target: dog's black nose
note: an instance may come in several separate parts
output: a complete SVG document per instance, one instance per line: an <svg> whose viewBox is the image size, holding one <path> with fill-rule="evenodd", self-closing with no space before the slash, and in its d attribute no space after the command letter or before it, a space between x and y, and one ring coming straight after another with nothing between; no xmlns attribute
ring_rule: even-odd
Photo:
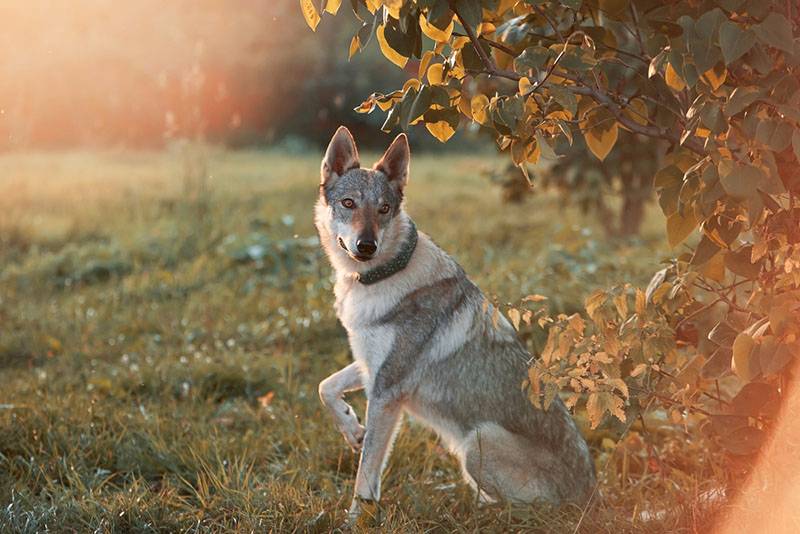
<svg viewBox="0 0 800 534"><path fill-rule="evenodd" d="M376 252L377 248L377 244L374 240L368 239L359 239L356 244L357 249L359 253L365 255L370 256Z"/></svg>

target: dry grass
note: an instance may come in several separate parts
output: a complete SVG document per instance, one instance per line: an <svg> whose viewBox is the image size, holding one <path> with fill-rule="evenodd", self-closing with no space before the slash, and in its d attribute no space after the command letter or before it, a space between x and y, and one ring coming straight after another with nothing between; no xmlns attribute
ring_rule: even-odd
<svg viewBox="0 0 800 534"><path fill-rule="evenodd" d="M316 393L317 381L349 361L347 341L332 312L330 270L312 239L311 209L316 193L318 159L268 153L196 152L191 147L160 153L113 153L17 154L0 157L0 486L0 532L330 531L342 522L357 462L320 408ZM665 424L614 449L619 430L611 425L589 436L601 473L601 498L581 521L581 510L476 505L452 460L425 429L407 424L386 472L381 531L412 532L533 531L572 532L578 524L586 532L695 530L704 515L697 497L723 475L703 445ZM659 218L649 220L641 241L608 244L582 216L559 209L548 195L537 196L521 206L504 206L478 170L498 162L489 157L421 156L414 161L407 205L420 227L456 256L481 287L504 302L535 291L549 296L558 310L577 309L591 289L624 279L642 283L655 266L664 243ZM642 511L657 518L643 523ZM201 178L204 164L211 179Z"/></svg>

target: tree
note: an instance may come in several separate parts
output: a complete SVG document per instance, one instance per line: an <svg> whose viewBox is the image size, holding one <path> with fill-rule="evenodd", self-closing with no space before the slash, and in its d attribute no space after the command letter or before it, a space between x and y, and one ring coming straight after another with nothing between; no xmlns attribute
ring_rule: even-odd
<svg viewBox="0 0 800 534"><path fill-rule="evenodd" d="M580 137L597 160L609 158L622 131L662 142L667 150L653 181L664 216L670 246L686 248L655 275L646 290L625 285L594 293L586 300L586 315L549 317L535 297L508 311L514 325L535 324L548 328L548 343L531 368L529 386L533 403L545 404L560 391L568 394L568 405L585 405L594 427L610 414L623 421L648 408L663 406L678 423L689 413L705 416L724 447L737 454L756 450L785 392L785 378L800 347L797 311L800 307L800 166L800 43L797 38L800 11L793 2L744 0L637 1L621 0L352 0L352 12L364 23L350 43L351 56L374 36L387 59L401 67L417 57L417 76L395 92L371 95L357 111L388 111L383 130L404 129L421 122L439 141L447 141L461 122L474 121L493 134L498 145L527 176L526 162L558 158L557 153ZM311 0L300 1L311 28L319 22L319 12ZM718 390L719 378L732 373L738 380L734 388ZM325 10L336 14L340 1L328 0Z"/></svg>

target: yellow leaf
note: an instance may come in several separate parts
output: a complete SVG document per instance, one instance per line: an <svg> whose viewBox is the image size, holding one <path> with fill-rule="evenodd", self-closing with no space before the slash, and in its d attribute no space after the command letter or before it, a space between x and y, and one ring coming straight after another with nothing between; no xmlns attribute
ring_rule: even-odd
<svg viewBox="0 0 800 534"><path fill-rule="evenodd" d="M410 88L408 87L412 87L418 91L421 85L421 84L420 80L413 78L409 78L404 84L402 89L402 93L404 93Z"/></svg>
<svg viewBox="0 0 800 534"><path fill-rule="evenodd" d="M316 8L311 0L300 0L300 6L305 20L310 28L315 32L316 28L320 21L320 16Z"/></svg>
<svg viewBox="0 0 800 534"><path fill-rule="evenodd" d="M538 163L541 155L541 150L538 144L538 142L534 141L532 150L529 152L527 160L530 163L534 165Z"/></svg>
<svg viewBox="0 0 800 534"><path fill-rule="evenodd" d="M522 77L518 83L519 93L522 95L526 95L530 89L532 85L530 81L527 77Z"/></svg>
<svg viewBox="0 0 800 534"><path fill-rule="evenodd" d="M488 121L487 109L489 105L489 101L487 96L483 94L480 94L473 97L471 100L470 106L473 119L480 124L485 125Z"/></svg>
<svg viewBox="0 0 800 534"><path fill-rule="evenodd" d="M638 288L636 290L635 306L635 310L638 315L641 316L646 312L646 296L645 292Z"/></svg>
<svg viewBox="0 0 800 534"><path fill-rule="evenodd" d="M599 126L591 129L585 133L585 140L590 150L600 161L604 160L611 150L616 142L618 137L618 127L615 122L610 128L605 129Z"/></svg>
<svg viewBox="0 0 800 534"><path fill-rule="evenodd" d="M365 3L368 10L371 14L374 14L377 9L381 6L381 0L366 0Z"/></svg>
<svg viewBox="0 0 800 534"><path fill-rule="evenodd" d="M692 210L687 210L687 214L681 215L678 211L667 218L667 236L670 247L675 247L686 239L690 235L697 225L697 221L694 216Z"/></svg>
<svg viewBox="0 0 800 534"><path fill-rule="evenodd" d="M508 311L508 315L511 320L515 330L519 330L521 315L520 311L515 308L510 308Z"/></svg>
<svg viewBox="0 0 800 534"><path fill-rule="evenodd" d="M421 13L419 18L420 24L420 28L425 35L434 41L439 42L448 42L451 37L454 25L453 21L451 18L449 25L443 30L429 23L424 15Z"/></svg>
<svg viewBox="0 0 800 534"><path fill-rule="evenodd" d="M357 53L360 48L360 41L358 35L355 35L351 40L349 51L348 61Z"/></svg>
<svg viewBox="0 0 800 534"><path fill-rule="evenodd" d="M732 369L743 381L748 382L752 379L754 375L751 364L751 357L755 343L752 337L748 334L743 332L737 335L732 346Z"/></svg>
<svg viewBox="0 0 800 534"><path fill-rule="evenodd" d="M629 398L629 390L627 385L622 378L608 378L606 381L609 385L618 390L622 394L625 399Z"/></svg>
<svg viewBox="0 0 800 534"><path fill-rule="evenodd" d="M623 400L612 393L604 392L592 392L589 396L586 407L592 429L596 428L602 420L605 413L609 412L619 419L620 421L624 422L626 418L623 408Z"/></svg>
<svg viewBox="0 0 800 534"><path fill-rule="evenodd" d="M639 124L644 125L648 125L648 112L646 104L641 98L635 98L629 102L628 106L625 108L624 113L628 117Z"/></svg>
<svg viewBox="0 0 800 534"><path fill-rule="evenodd" d="M703 79L716 91L725 81L727 77L727 69L723 63L718 63L717 65L703 74Z"/></svg>
<svg viewBox="0 0 800 534"><path fill-rule="evenodd" d="M544 301L549 299L545 296L538 294L531 294L524 297L523 302L539 302Z"/></svg>
<svg viewBox="0 0 800 534"><path fill-rule="evenodd" d="M376 34L380 48L384 56L400 68L404 68L408 60L409 59L396 51L387 43L385 36L385 27L381 25L377 27Z"/></svg>
<svg viewBox="0 0 800 534"><path fill-rule="evenodd" d="M444 81L444 64L437 63L429 66L427 73L427 77L430 85L441 85Z"/></svg>
<svg viewBox="0 0 800 534"><path fill-rule="evenodd" d="M380 1L387 9L387 10L392 17L399 20L400 16L399 12L403 4L403 0L382 0Z"/></svg>
<svg viewBox="0 0 800 534"><path fill-rule="evenodd" d="M703 275L720 283L724 282L725 278L725 273L724 254L718 252L702 266L702 271Z"/></svg>
<svg viewBox="0 0 800 534"><path fill-rule="evenodd" d="M466 94L462 93L459 99L457 104L458 108L467 118L472 119L471 105L470 100Z"/></svg>
<svg viewBox="0 0 800 534"><path fill-rule="evenodd" d="M622 319L626 318L628 314L627 296L623 293L616 296L613 300L616 308L619 314Z"/></svg>
<svg viewBox="0 0 800 534"><path fill-rule="evenodd" d="M451 47L454 50L459 50L463 48L468 42L469 44L469 38L465 36L460 36L453 40Z"/></svg>
<svg viewBox="0 0 800 534"><path fill-rule="evenodd" d="M447 141L455 132L451 125L446 121L439 121L435 123L426 123L425 125L427 130L436 138L443 143Z"/></svg>
<svg viewBox="0 0 800 534"><path fill-rule="evenodd" d="M424 52L419 64L418 71L418 77L421 78L424 76L433 57L434 57L434 53L431 51Z"/></svg>
<svg viewBox="0 0 800 534"><path fill-rule="evenodd" d="M630 376L632 377L636 377L640 375L646 371L647 367L647 365L643 363L640 363L631 371Z"/></svg>
<svg viewBox="0 0 800 534"><path fill-rule="evenodd" d="M325 8L325 11L333 15L336 15L341 5L341 0L327 0Z"/></svg>
<svg viewBox="0 0 800 534"><path fill-rule="evenodd" d="M686 84L679 74L675 71L671 64L668 63L666 69L665 76L665 80L668 86L672 89L676 91L682 91L686 86Z"/></svg>
<svg viewBox="0 0 800 534"><path fill-rule="evenodd" d="M376 102L374 98L371 97L361 103L355 110L358 113L370 113L374 108Z"/></svg>

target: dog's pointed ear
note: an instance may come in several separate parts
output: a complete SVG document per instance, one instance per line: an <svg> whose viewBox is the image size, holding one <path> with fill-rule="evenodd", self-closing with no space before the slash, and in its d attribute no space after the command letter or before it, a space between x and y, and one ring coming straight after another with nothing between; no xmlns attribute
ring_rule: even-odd
<svg viewBox="0 0 800 534"><path fill-rule="evenodd" d="M353 138L349 130L345 126L340 126L333 136L327 148L321 167L321 185L326 186L331 184L333 180L343 175L348 171L360 167L358 152Z"/></svg>
<svg viewBox="0 0 800 534"><path fill-rule="evenodd" d="M388 148L380 160L374 165L374 169L382 172L386 175L390 182L394 182L401 191L406 185L408 178L410 158L410 151L406 133L400 133L394 140Z"/></svg>

